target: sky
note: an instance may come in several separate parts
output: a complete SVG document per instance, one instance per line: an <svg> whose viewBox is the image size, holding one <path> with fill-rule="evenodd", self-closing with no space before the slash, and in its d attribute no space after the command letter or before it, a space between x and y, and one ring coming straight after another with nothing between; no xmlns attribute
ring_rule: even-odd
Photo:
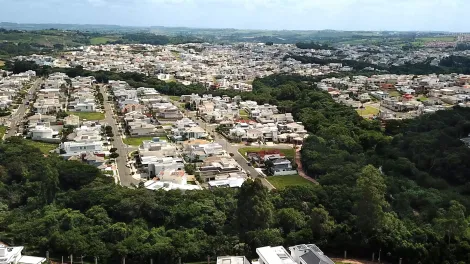
<svg viewBox="0 0 470 264"><path fill-rule="evenodd" d="M470 24L466 23L470 5L470 0L0 0L0 22L33 23L92 24L101 24L131 26L154 26L212 28L260 29L277 30L320 30L324 29L345 30L358 30L425 31L439 31L470 32Z"/></svg>

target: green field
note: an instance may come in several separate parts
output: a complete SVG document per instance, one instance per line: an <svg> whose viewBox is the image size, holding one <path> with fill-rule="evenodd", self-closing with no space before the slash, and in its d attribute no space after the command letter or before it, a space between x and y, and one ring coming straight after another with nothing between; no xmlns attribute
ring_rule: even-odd
<svg viewBox="0 0 470 264"><path fill-rule="evenodd" d="M289 149L281 149L273 147L272 148L262 147L245 147L239 149L239 153L244 156L246 156L246 153L249 152L258 152L262 150L270 150L277 149L281 152L280 153L286 156L286 158L294 158L295 156L295 150L291 148Z"/></svg>
<svg viewBox="0 0 470 264"><path fill-rule="evenodd" d="M27 144L34 147L39 148L42 153L46 154L50 154L49 152L52 150L56 149L58 146L58 144L41 142L29 140L25 140L26 144Z"/></svg>
<svg viewBox="0 0 470 264"><path fill-rule="evenodd" d="M0 139L3 138L4 134L5 135L7 128L6 126L0 126Z"/></svg>
<svg viewBox="0 0 470 264"><path fill-rule="evenodd" d="M246 110L242 109L239 110L239 114L242 118L244 116L248 117L249 115L249 114Z"/></svg>
<svg viewBox="0 0 470 264"><path fill-rule="evenodd" d="M105 44L109 41L115 41L116 39L117 38L107 37L94 37L96 38L91 38L90 40L90 44L94 45Z"/></svg>
<svg viewBox="0 0 470 264"><path fill-rule="evenodd" d="M396 91L390 91L389 94L391 97L399 97L400 95L400 93L399 92L395 90Z"/></svg>
<svg viewBox="0 0 470 264"><path fill-rule="evenodd" d="M132 137L127 137L123 139L124 144L125 144L133 146L139 146L141 145L143 141L147 140L151 140L155 137L136 137L130 138ZM168 138L166 137L158 137L162 140L164 140L168 141Z"/></svg>
<svg viewBox="0 0 470 264"><path fill-rule="evenodd" d="M424 43L436 41L451 42L456 40L456 38L452 36L446 36L442 37L430 37L416 38L416 41L420 42L424 42Z"/></svg>
<svg viewBox="0 0 470 264"><path fill-rule="evenodd" d="M271 176L267 177L267 180L277 189L282 189L289 186L296 186L303 185L301 186L310 185L315 185L314 183L298 175L286 175L282 176Z"/></svg>
<svg viewBox="0 0 470 264"><path fill-rule="evenodd" d="M169 96L170 99L174 101L179 101L180 100L180 96Z"/></svg>
<svg viewBox="0 0 470 264"><path fill-rule="evenodd" d="M105 118L105 114L104 113L94 112L67 112L67 114L72 115L72 114L77 116L81 119L80 120L86 119L87 120L102 120Z"/></svg>
<svg viewBox="0 0 470 264"><path fill-rule="evenodd" d="M377 115L379 113L379 109L369 106L365 106L365 108L363 109L356 109L357 113L362 116L375 115Z"/></svg>

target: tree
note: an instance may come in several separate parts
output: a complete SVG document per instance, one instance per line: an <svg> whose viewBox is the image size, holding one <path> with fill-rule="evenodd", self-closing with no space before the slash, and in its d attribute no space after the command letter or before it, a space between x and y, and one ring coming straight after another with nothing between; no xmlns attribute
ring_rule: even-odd
<svg viewBox="0 0 470 264"><path fill-rule="evenodd" d="M279 225L286 234L300 229L306 225L305 218L305 216L300 212L293 208L284 208L277 211L276 216L276 220Z"/></svg>
<svg viewBox="0 0 470 264"><path fill-rule="evenodd" d="M266 159L268 160L264 161L264 165L266 172L270 175L274 174L273 173L272 169L274 168L274 163L270 159Z"/></svg>
<svg viewBox="0 0 470 264"><path fill-rule="evenodd" d="M186 163L184 166L184 169L186 173L190 175L194 175L196 171L196 167L195 164L190 163Z"/></svg>
<svg viewBox="0 0 470 264"><path fill-rule="evenodd" d="M452 238L457 238L464 237L469 227L469 222L465 215L466 208L463 205L456 201L451 201L449 209L447 210L440 208L437 213L437 216L434 221L436 228L443 238L447 236L449 246Z"/></svg>
<svg viewBox="0 0 470 264"><path fill-rule="evenodd" d="M315 239L326 242L326 240L333 231L335 227L335 223L333 218L329 214L327 210L321 205L320 206L312 209L311 216L310 224L313 236ZM318 243L321 244L323 243Z"/></svg>
<svg viewBox="0 0 470 264"><path fill-rule="evenodd" d="M100 175L100 173L98 169L94 167L90 166L77 161L69 161L65 162L60 162L58 165L59 177L60 185L65 189L78 189L85 185L91 183L94 179Z"/></svg>
<svg viewBox="0 0 470 264"><path fill-rule="evenodd" d="M273 214L274 208L269 198L269 195L267 190L259 179L252 180L248 179L242 186L239 193L237 202L238 206L236 211L237 223L241 234L247 231L269 228L273 221Z"/></svg>
<svg viewBox="0 0 470 264"><path fill-rule="evenodd" d="M119 157L119 154L115 152L114 152L110 154L110 158L116 159L115 158Z"/></svg>
<svg viewBox="0 0 470 264"><path fill-rule="evenodd" d="M118 149L114 147L109 150L111 153L115 153L117 150Z"/></svg>
<svg viewBox="0 0 470 264"><path fill-rule="evenodd" d="M367 165L363 169L356 183L356 196L355 209L357 216L356 223L359 229L366 237L366 239L372 235L382 226L384 219L384 210L389 206L385 199L386 185L380 171L371 165Z"/></svg>

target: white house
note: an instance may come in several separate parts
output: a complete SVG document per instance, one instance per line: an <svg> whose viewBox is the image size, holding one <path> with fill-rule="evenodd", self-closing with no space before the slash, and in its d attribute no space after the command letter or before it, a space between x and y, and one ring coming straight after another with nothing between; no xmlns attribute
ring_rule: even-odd
<svg viewBox="0 0 470 264"><path fill-rule="evenodd" d="M265 247L257 248L256 251L259 257L259 259L257 263L262 264L297 264L284 247L280 246L275 247L267 246Z"/></svg>
<svg viewBox="0 0 470 264"><path fill-rule="evenodd" d="M44 126L37 126L30 130L30 131L32 139L35 140L51 139L58 135L58 132L53 130L52 128Z"/></svg>
<svg viewBox="0 0 470 264"><path fill-rule="evenodd" d="M80 155L80 154L88 152L95 153L102 153L103 151L103 142L99 141L94 141L96 142L65 142L61 143L60 147L66 154L64 155L69 156Z"/></svg>
<svg viewBox="0 0 470 264"><path fill-rule="evenodd" d="M27 256L22 255L22 251L24 248L23 246L15 247L7 247L3 245L0 245L0 264L38 264L45 263L47 259L39 257Z"/></svg>
<svg viewBox="0 0 470 264"><path fill-rule="evenodd" d="M314 244L303 244L290 247L289 248L292 257L296 263L301 264L334 264L334 262L329 258Z"/></svg>

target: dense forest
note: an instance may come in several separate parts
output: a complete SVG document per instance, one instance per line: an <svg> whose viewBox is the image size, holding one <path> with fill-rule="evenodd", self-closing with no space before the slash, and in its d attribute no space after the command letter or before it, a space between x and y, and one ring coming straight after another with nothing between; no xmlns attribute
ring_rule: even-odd
<svg viewBox="0 0 470 264"><path fill-rule="evenodd" d="M168 36L142 32L138 33L100 33L96 32L66 31L53 29L32 31L8 30L0 28L0 58L8 59L15 56L35 54L47 54L66 49L86 45L95 44L143 44L162 45L171 44L194 43L202 42L201 38L196 37L189 35L178 35Z"/></svg>
<svg viewBox="0 0 470 264"><path fill-rule="evenodd" d="M381 251L383 260L396 262L401 257L404 263L470 263L470 230L468 212L470 208L470 172L469 168L470 150L460 139L470 134L470 109L458 107L412 120L387 122L384 128L378 121L363 119L351 108L333 101L329 95L314 86L320 77L274 75L253 81L253 93L239 93L243 98L278 105L281 112L292 112L296 120L303 122L310 135L302 147L302 162L307 173L319 181L319 186L292 187L269 192L257 181L247 183L239 190L222 189L184 192L154 192L143 189L130 189L116 186L99 172L82 164L62 161L54 156L46 157L17 139L11 139L0 147L0 213L0 235L7 243L22 244L34 252L42 253L48 250L55 256L70 254L97 256L106 263L115 263L119 257L126 256L128 263L141 263L152 257L160 263L174 263L180 256L184 262L202 260L209 256L236 254L254 257L256 247L267 245L292 245L300 243L316 243L330 256L341 256L346 249L349 256L369 258L372 252ZM175 83L167 83L135 73L88 72L81 68L67 69L55 69L38 67L40 75L59 70L73 75L92 75L102 82L112 79L126 80L134 87L147 86L169 95L204 93L222 94L217 91L210 91L199 85L186 86ZM11 68L37 67L33 64L23 62L6 65ZM235 95L233 91L223 91L224 94Z"/></svg>

